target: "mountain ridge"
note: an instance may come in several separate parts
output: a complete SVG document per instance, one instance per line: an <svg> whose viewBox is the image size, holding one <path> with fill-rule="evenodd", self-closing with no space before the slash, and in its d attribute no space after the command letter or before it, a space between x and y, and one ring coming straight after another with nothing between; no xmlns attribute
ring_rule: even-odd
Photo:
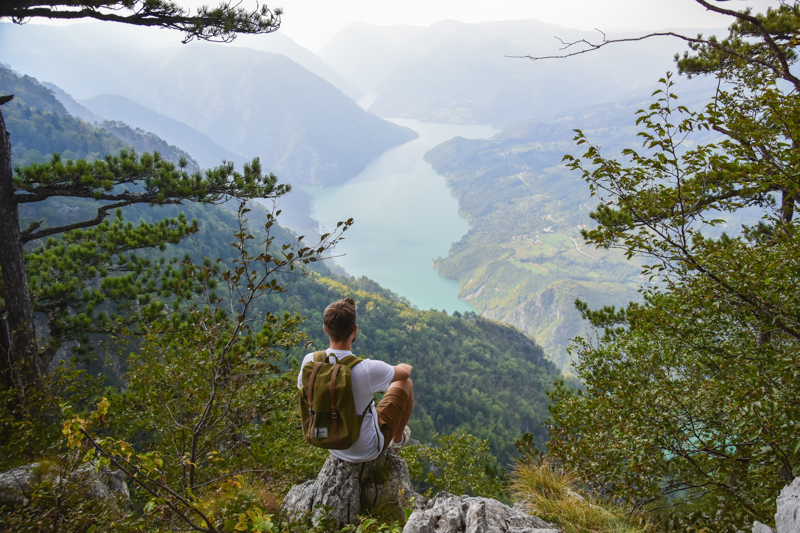
<svg viewBox="0 0 800 533"><path fill-rule="evenodd" d="M118 94L185 124L207 135L218 145L233 152L244 154L247 159L258 156L265 167L294 185L324 186L338 183L357 174L380 152L415 137L415 133L366 112L333 85L284 56L247 48L195 43L179 47L159 48L155 44L140 50L129 47L125 36L108 35L103 47L89 47L86 33L90 30L80 25L46 28L0 24L0 45L7 51L4 61L28 74L48 79L80 100L98 94Z"/></svg>
<svg viewBox="0 0 800 533"><path fill-rule="evenodd" d="M318 54L340 74L366 93L377 94L369 110L381 116L453 123L499 125L505 127L584 105L594 105L650 92L667 70L674 70L671 57L682 45L671 41L648 40L635 43L621 43L616 46L565 60L523 61L509 56L544 56L565 54L556 36L568 42L584 39L594 43L601 37L598 33L572 29L533 20L472 23L441 21L426 27L375 26L363 23L346 26ZM630 33L609 33L607 38L628 37Z"/></svg>

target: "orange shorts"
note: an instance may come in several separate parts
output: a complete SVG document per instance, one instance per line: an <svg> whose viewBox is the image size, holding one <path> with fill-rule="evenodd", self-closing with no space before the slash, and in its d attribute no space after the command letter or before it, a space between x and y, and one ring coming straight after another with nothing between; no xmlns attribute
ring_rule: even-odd
<svg viewBox="0 0 800 533"><path fill-rule="evenodd" d="M388 391L377 405L376 409L378 416L378 423L380 430L384 437L384 441L383 451L387 448L402 420L408 401L408 393L404 390L398 387L393 387Z"/></svg>

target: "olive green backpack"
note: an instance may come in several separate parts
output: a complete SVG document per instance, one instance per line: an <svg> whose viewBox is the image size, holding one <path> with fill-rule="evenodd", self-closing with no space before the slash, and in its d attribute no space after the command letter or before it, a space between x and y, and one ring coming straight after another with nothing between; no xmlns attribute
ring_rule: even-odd
<svg viewBox="0 0 800 533"><path fill-rule="evenodd" d="M333 364L328 362L328 355L323 351L313 353L313 364L304 365L302 371L302 380L303 388L300 392L300 403L302 426L305 440L312 445L328 449L341 450L350 448L359 438L362 421L369 407L360 415L356 409L350 370L363 360L350 354Z"/></svg>

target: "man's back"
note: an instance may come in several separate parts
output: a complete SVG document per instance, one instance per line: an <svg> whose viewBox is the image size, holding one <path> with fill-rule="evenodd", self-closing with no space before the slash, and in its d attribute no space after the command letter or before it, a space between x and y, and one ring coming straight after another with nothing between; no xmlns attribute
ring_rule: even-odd
<svg viewBox="0 0 800 533"><path fill-rule="evenodd" d="M369 359L365 359L351 369L351 375L356 411L362 414L370 406L364 417L358 441L346 450L329 450L332 454L346 461L355 463L367 461L377 458L384 446L384 437L378 427L377 414L374 405L369 406L373 401L374 393L387 391L394 376L394 368L383 362ZM352 353L350 350L339 350L329 349L325 352L329 355L328 361L332 363L334 357L339 360ZM301 367L313 360L313 352L304 357ZM302 371L298 377L298 388L303 389Z"/></svg>

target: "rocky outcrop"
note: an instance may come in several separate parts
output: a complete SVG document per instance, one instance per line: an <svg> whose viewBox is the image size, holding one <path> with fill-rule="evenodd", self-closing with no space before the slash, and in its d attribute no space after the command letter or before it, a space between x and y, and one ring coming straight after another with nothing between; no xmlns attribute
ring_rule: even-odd
<svg viewBox="0 0 800 533"><path fill-rule="evenodd" d="M405 520L405 509L413 505L414 509L405 526L404 533L559 533L551 525L540 519L511 508L496 500L478 497L459 497L443 492L431 500L414 493L406 462L392 451L388 450L374 461L358 464L348 463L330 455L316 479L293 487L284 499L281 512L291 521L302 522L309 519L317 525L324 517L335 522L338 527L357 522L359 515L368 514L388 520Z"/></svg>
<svg viewBox="0 0 800 533"><path fill-rule="evenodd" d="M352 523L356 523L358 516L368 511L374 515L379 515L390 520L403 520L405 515L404 511L414 495L406 462L388 449L376 460L364 463L353 464L341 460L333 456L329 456L316 479L293 487L284 499L282 511L290 520L297 521L310 518L316 524L327 512L327 517L334 520L339 527Z"/></svg>
<svg viewBox="0 0 800 533"><path fill-rule="evenodd" d="M44 466L37 463L21 466L4 473L0 474L0 506L26 505L32 492L43 484L49 484L55 489L74 493L79 491L83 500L102 502L118 509L128 509L131 503L129 492L122 472L109 470L106 466L96 469L90 464L86 464L69 473L60 472L57 468Z"/></svg>
<svg viewBox="0 0 800 533"><path fill-rule="evenodd" d="M800 532L800 477L796 477L792 483L784 487L776 500L777 510L775 517L776 531L768 526L757 521L753 524L752 533L796 533Z"/></svg>
<svg viewBox="0 0 800 533"><path fill-rule="evenodd" d="M458 497L443 491L421 508L414 511L403 529L404 533L558 533L557 529L543 520L507 506L494 499L479 497Z"/></svg>

